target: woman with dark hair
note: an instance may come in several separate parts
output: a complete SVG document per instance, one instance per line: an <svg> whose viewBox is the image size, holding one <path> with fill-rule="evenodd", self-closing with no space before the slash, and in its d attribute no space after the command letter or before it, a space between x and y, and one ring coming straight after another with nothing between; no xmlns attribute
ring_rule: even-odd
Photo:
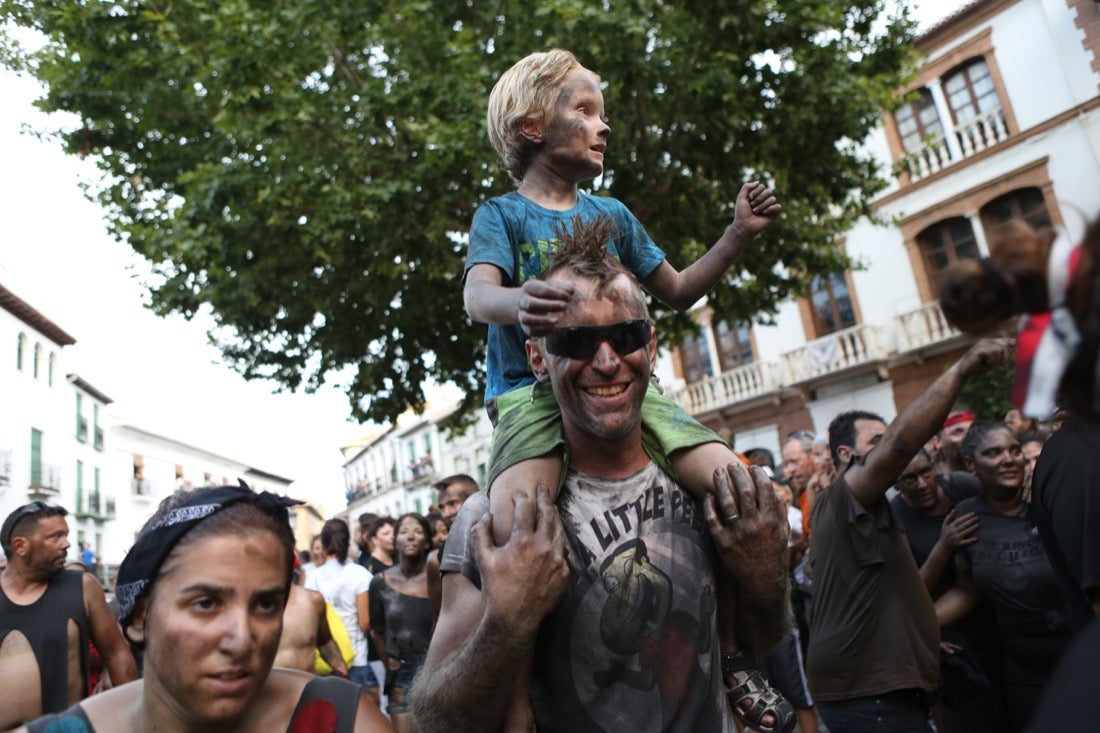
<svg viewBox="0 0 1100 733"><path fill-rule="evenodd" d="M378 516L371 521L367 528L367 539L370 549L370 555L367 559L367 568L372 574L376 575L393 566L394 561L395 524L394 518L387 516Z"/></svg>
<svg viewBox="0 0 1100 733"><path fill-rule="evenodd" d="M428 593L426 562L431 546L432 529L426 518L417 513L407 513L398 518L395 545L397 555L395 566L373 578L370 588L371 637L387 669L385 691L389 702L387 710L398 733L414 731L411 715L411 683L422 665L431 638L432 616Z"/></svg>
<svg viewBox="0 0 1100 733"><path fill-rule="evenodd" d="M428 514L426 518L432 530L431 541L431 549L436 550L440 550L446 541L449 531L449 526L446 520L441 513L434 511Z"/></svg>
<svg viewBox="0 0 1100 733"><path fill-rule="evenodd" d="M320 592L343 622L356 655L349 669L349 679L358 684L376 703L380 703L380 690L377 678L369 665L367 653L367 635L370 629L368 594L372 575L358 563L348 561L350 542L349 526L342 519L330 519L322 526L321 539L326 558L325 562L307 576L305 588Z"/></svg>
<svg viewBox="0 0 1100 733"><path fill-rule="evenodd" d="M955 510L960 516L972 511L980 518L975 543L960 549L956 555L957 584L936 601L937 618L943 626L971 612L981 600L990 603L996 617L996 635L1007 699L1007 709L1011 730L1022 730L1029 722L1044 687L1070 637L1067 607L1043 545L1032 528L1030 504L1023 499L1025 463L1018 436L1006 424L976 421L965 435L961 450L965 463L981 482L981 495L959 503Z"/></svg>
<svg viewBox="0 0 1100 733"><path fill-rule="evenodd" d="M118 572L119 619L128 640L144 647L144 678L87 699L62 713L37 720L24 729L31 733L61 731L76 733L129 730L231 730L246 733L315 730L318 719L330 721L326 730L341 733L392 730L375 706L354 685L337 678L319 678L293 670L272 668L282 629L282 617L291 582L294 553L286 506L298 503L266 492L257 494L242 484L183 492L166 499L140 533Z"/></svg>

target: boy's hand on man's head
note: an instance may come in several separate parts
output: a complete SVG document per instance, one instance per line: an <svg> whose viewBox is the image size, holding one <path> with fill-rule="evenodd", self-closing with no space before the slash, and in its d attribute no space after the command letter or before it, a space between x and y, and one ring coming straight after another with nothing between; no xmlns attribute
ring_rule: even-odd
<svg viewBox="0 0 1100 733"><path fill-rule="evenodd" d="M781 213L782 209L772 190L760 182L754 181L745 184L740 190L735 205L735 217L732 225L751 237L757 235L771 224Z"/></svg>
<svg viewBox="0 0 1100 733"><path fill-rule="evenodd" d="M534 279L525 281L520 289L517 304L517 322L531 338L552 334L560 318L564 313L573 294L573 288L541 280Z"/></svg>

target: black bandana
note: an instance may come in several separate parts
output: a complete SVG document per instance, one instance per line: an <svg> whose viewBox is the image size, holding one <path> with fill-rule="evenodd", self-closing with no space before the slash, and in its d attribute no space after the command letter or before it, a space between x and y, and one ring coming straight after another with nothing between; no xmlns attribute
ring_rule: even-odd
<svg viewBox="0 0 1100 733"><path fill-rule="evenodd" d="M255 493L242 480L239 486L225 486L199 490L178 506L174 507L142 531L120 565L117 575L116 597L119 609L119 621L124 628L133 614L137 599L149 589L165 559L180 540L199 523L213 514L236 503L247 502L281 522L289 522L287 507L297 505L303 502L267 492Z"/></svg>

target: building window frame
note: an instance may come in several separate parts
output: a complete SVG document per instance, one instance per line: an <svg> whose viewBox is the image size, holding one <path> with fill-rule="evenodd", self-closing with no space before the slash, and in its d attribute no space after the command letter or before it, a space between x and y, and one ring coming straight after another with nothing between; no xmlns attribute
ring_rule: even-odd
<svg viewBox="0 0 1100 733"><path fill-rule="evenodd" d="M1052 225L1056 228L1062 226L1063 219L1053 189L1048 167L1049 158L1043 157L1025 165L937 203L931 207L904 218L897 223L909 258L921 303L928 303L937 299L935 279L929 274L916 236L937 221L958 216L971 218L1001 196L1013 191L1030 188L1037 188L1041 191ZM983 231L989 231L983 221Z"/></svg>
<svg viewBox="0 0 1100 733"><path fill-rule="evenodd" d="M987 66L1002 110L1005 128L1010 138L1020 130L994 50L991 27L986 29L946 52L933 56L921 66L912 82L902 94L907 94L920 89L930 89L938 84L955 69L979 57ZM886 112L883 116L883 128L892 160L899 163L908 157L892 112ZM897 175L902 185L915 183L907 172L903 170ZM928 55L934 54L937 49L923 46L918 38L917 50ZM955 135L954 130L945 130L945 135ZM940 120L945 127L947 122L954 124L953 120ZM922 178L921 182L930 180L930 176ZM968 158L959 163L965 165Z"/></svg>
<svg viewBox="0 0 1100 733"><path fill-rule="evenodd" d="M802 301L804 305L804 325L809 325L809 341L814 339L854 327L863 321L856 305L854 290L849 271L843 271L818 275L813 277ZM813 303L819 294L823 294L827 297L832 324L822 320L819 310ZM836 288L842 285L844 289L844 299L848 300L846 310L850 312L851 318L846 318ZM823 283L826 287L820 288Z"/></svg>

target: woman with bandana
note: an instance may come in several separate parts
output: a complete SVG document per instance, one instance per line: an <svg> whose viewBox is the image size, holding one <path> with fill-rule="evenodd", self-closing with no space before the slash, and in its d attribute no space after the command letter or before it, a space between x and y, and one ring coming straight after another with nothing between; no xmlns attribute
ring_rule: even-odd
<svg viewBox="0 0 1100 733"><path fill-rule="evenodd" d="M242 483L240 487L227 486L179 493L164 501L142 530L119 570L117 592L120 622L130 642L144 646L144 678L88 699L62 713L37 720L23 729L31 733L86 733L135 730L236 731L243 733L360 733L392 730L388 722L356 685L338 678L317 678L303 672L272 668L281 633L283 608L288 597L294 553L287 507L298 502L265 492L257 494Z"/></svg>

